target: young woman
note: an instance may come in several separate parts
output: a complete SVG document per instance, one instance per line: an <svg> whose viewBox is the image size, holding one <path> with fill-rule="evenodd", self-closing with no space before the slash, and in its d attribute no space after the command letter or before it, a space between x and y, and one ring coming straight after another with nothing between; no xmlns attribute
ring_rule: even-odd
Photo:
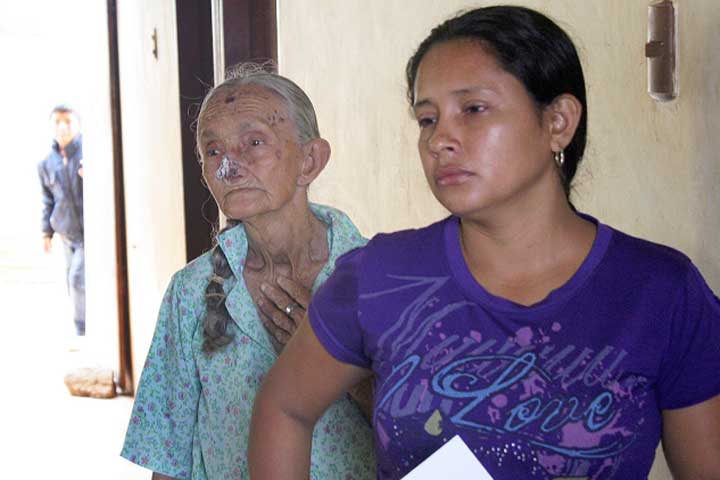
<svg viewBox="0 0 720 480"><path fill-rule="evenodd" d="M646 479L661 436L676 479L720 478L720 305L688 258L667 247L633 238L574 210L567 195L585 146L587 109L583 74L573 43L559 27L540 13L516 6L474 9L435 28L410 60L407 69L409 98L418 123L420 159L434 195L453 215L425 228L374 237L369 244L340 258L333 275L313 299L305 322L267 377L257 398L251 430L250 473L255 479L306 479L312 427L329 403L357 381L375 373L374 426L379 479L400 478L458 434L495 479L613 478Z"/></svg>

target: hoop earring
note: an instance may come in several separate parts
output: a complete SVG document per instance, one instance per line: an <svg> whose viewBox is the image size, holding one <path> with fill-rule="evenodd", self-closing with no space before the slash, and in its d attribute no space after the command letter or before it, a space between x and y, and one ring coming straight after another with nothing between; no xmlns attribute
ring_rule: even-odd
<svg viewBox="0 0 720 480"><path fill-rule="evenodd" d="M562 150L558 152L554 152L553 158L558 168L562 168L563 165L565 160L564 151L565 150Z"/></svg>

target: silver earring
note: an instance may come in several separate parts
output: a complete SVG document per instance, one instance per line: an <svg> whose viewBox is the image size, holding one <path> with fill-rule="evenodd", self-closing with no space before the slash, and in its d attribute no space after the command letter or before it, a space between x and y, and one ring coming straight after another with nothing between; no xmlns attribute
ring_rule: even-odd
<svg viewBox="0 0 720 480"><path fill-rule="evenodd" d="M561 150L558 152L554 152L554 160L558 168L562 168L563 165L565 160L564 151L565 150Z"/></svg>

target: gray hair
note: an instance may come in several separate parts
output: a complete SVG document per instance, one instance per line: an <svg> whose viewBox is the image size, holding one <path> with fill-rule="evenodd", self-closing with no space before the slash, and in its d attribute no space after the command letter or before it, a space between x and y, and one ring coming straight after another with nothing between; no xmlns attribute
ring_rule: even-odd
<svg viewBox="0 0 720 480"><path fill-rule="evenodd" d="M198 115L198 119L202 116L207 104L217 91L222 88L247 85L255 85L268 89L281 97L296 128L299 142L304 144L311 140L320 138L319 130L314 106L309 98L299 86L289 79L277 73L276 64L270 61L261 64L250 62L239 64L229 68L224 81L209 91L203 101Z"/></svg>

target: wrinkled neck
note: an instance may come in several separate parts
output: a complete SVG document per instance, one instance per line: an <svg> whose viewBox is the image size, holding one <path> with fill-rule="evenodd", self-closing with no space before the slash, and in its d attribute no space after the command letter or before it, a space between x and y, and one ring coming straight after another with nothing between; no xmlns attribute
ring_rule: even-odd
<svg viewBox="0 0 720 480"><path fill-rule="evenodd" d="M245 264L247 269L268 278L274 278L279 274L298 280L303 280L306 272L313 270L312 266L326 261L329 256L329 247L327 243L327 226L316 217L306 203L299 208L286 209L265 214L260 218L250 219L244 223L248 241L248 252Z"/></svg>

